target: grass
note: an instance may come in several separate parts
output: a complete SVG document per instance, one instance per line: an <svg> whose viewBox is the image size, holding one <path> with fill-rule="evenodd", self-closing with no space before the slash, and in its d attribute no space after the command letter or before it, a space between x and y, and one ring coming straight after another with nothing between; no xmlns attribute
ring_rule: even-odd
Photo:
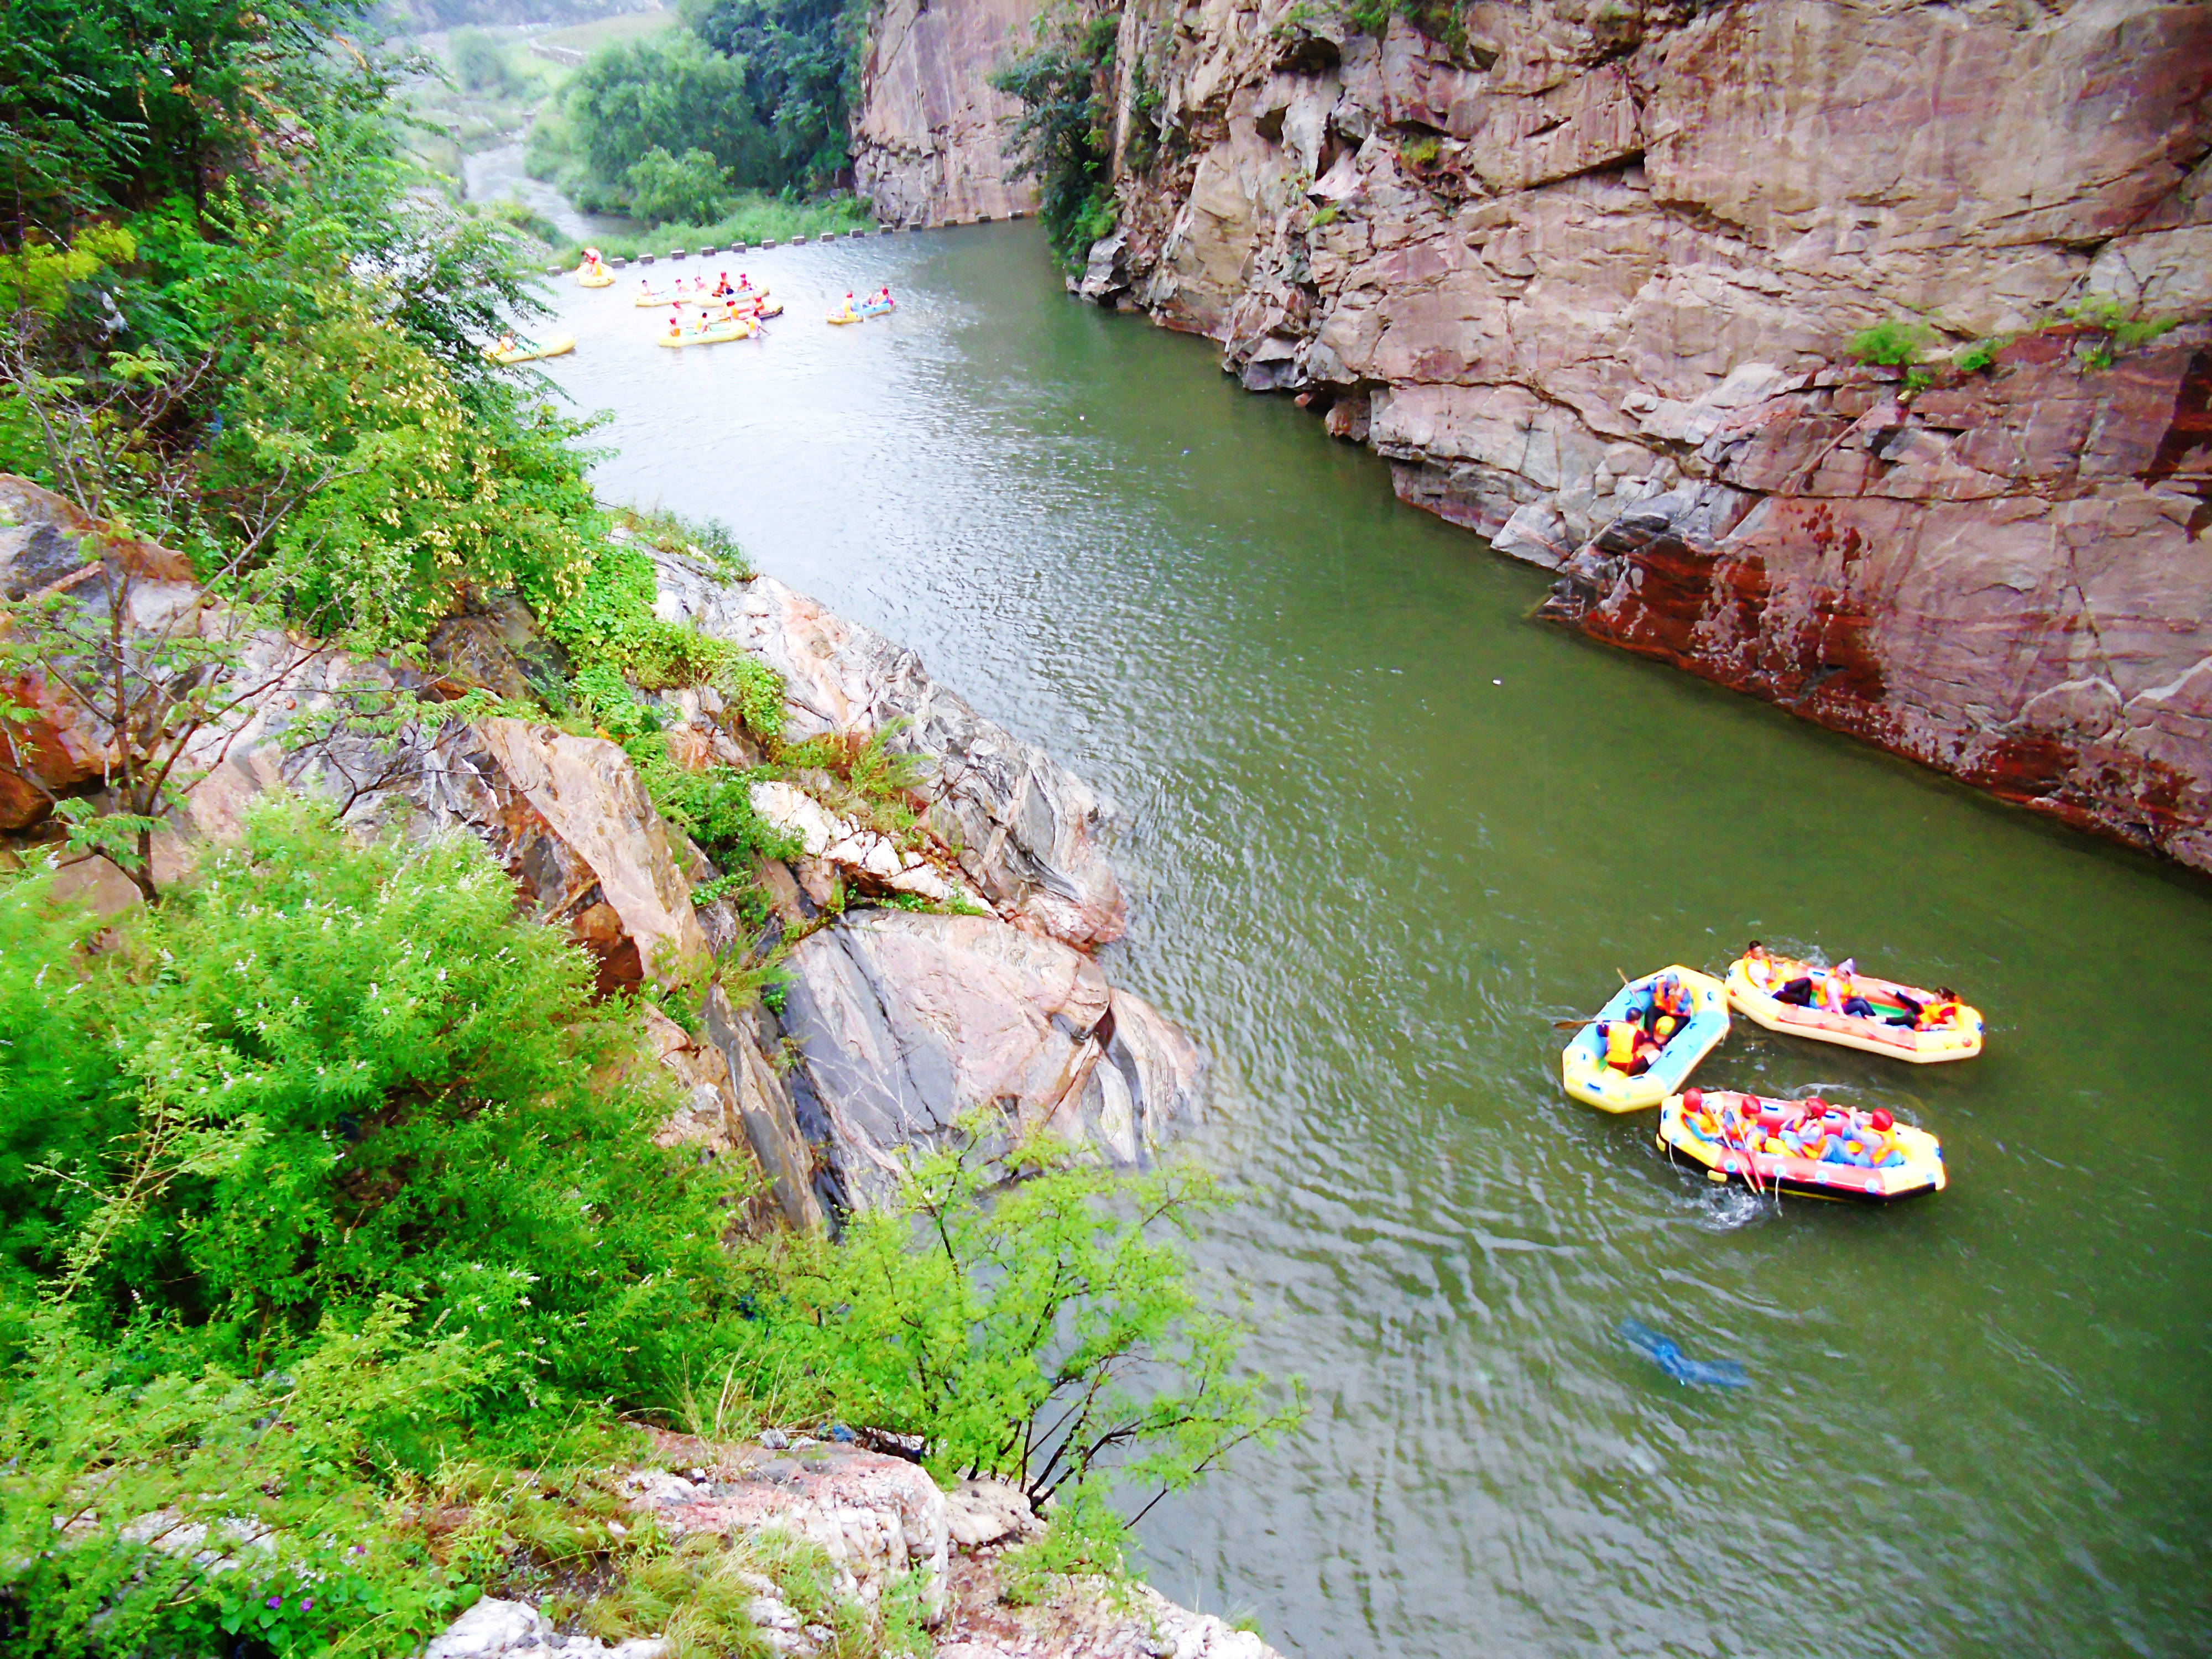
<svg viewBox="0 0 2212 1659"><path fill-rule="evenodd" d="M630 41L660 33L678 22L678 14L672 7L665 9L629 13L545 33L529 33L527 37L550 46L589 53L599 46L612 41ZM516 30L517 36L524 36L525 31Z"/></svg>
<svg viewBox="0 0 2212 1659"><path fill-rule="evenodd" d="M874 227L873 213L856 198L842 195L820 203L788 203L764 192L742 192L728 213L709 225L667 224L648 230L599 238L594 243L606 257L632 258L643 252L663 254L675 248L727 247L738 241L756 245L765 240L787 241L799 235L814 236ZM557 248L557 261L572 264L580 258L582 244L568 240Z"/></svg>

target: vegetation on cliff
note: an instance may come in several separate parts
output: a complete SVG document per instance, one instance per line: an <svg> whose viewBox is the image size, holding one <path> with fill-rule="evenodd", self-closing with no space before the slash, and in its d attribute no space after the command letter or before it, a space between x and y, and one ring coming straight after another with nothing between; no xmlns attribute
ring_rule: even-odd
<svg viewBox="0 0 2212 1659"><path fill-rule="evenodd" d="M1065 268L1079 270L1091 243L1111 232L1116 221L1111 177L1113 109L1112 88L1118 14L1086 16L1054 8L1039 15L1030 49L992 73L990 85L1022 103L1023 112L1008 134L1006 148L1016 164L1011 177L1034 177L1039 188L1039 216L1056 258Z"/></svg>
<svg viewBox="0 0 2212 1659"><path fill-rule="evenodd" d="M99 917L36 865L0 880L0 1650L27 1654L406 1652L482 1589L517 1583L603 1595L615 1625L726 1583L672 1565L667 1540L627 1515L609 1477L648 1423L721 1430L834 1415L917 1437L936 1468L1012 1474L1105 1541L1065 1558L1110 1559L1115 1522L1097 1495L1114 1470L1174 1486L1284 1416L1229 1370L1236 1333L1193 1299L1169 1230L1214 1198L1190 1175L1123 1187L1044 1146L1012 1155L1024 1183L1000 1198L975 1157L922 1163L912 1174L912 1212L862 1222L844 1247L729 1237L744 1183L652 1144L672 1103L629 996L595 1000L590 959L515 911L509 880L474 841L361 844L326 807L272 793L186 878L154 881L149 845L197 781L175 738L256 689L252 653L275 639L411 662L450 613L492 594L527 602L561 657L519 712L623 738L667 816L734 865L764 842L737 770L672 768L641 690L711 684L776 751L781 690L758 662L655 617L641 538L734 554L701 529L603 510L584 479L586 430L482 355L494 331L532 306L508 230L415 198L384 112L392 70L349 39L339 5L159 10L122 1L44 13L0 43L7 195L0 203L0 465L58 491L125 569L182 553L192 567L191 628L132 634L106 584L65 581L7 594L0 721L27 732L40 697L119 707L125 774L45 792L35 831L133 874L144 902ZM486 712L489 692L441 707L436 688L377 695L329 717L378 734ZM888 812L898 782L883 755L818 745L781 755L784 765L827 766ZM890 1605L840 1636L842 1653L898 1638ZM1081 1398L1075 1436L1036 1437L1041 1407ZM8 777L34 787L10 738Z"/></svg>

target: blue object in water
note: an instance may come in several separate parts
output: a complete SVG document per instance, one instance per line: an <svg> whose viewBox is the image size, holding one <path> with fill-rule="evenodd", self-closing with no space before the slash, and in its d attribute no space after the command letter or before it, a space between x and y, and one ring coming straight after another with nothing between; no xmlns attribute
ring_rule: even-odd
<svg viewBox="0 0 2212 1659"><path fill-rule="evenodd" d="M1628 1344L1653 1361L1671 1379L1684 1385L1728 1388L1747 1388L1750 1382L1743 1364L1736 1360L1702 1361L1687 1358L1676 1342L1632 1319L1623 1319L1618 1333Z"/></svg>

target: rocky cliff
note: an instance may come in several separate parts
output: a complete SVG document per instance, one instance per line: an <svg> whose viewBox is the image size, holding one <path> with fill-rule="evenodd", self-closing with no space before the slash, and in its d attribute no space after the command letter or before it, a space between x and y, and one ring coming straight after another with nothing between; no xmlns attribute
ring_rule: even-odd
<svg viewBox="0 0 2212 1659"><path fill-rule="evenodd" d="M1045 1127L1123 1166L1144 1164L1194 1106L1201 1063L1189 1036L1139 997L1111 983L1088 951L1120 934L1126 902L1101 844L1112 807L1050 757L988 720L927 674L917 657L765 576L730 583L684 556L657 553L659 610L766 660L785 685L786 740L885 738L916 772L915 831L894 840L845 815L854 804L827 773L751 784L756 810L793 834L802 852L750 872L721 872L659 814L628 752L607 738L509 714L438 721L435 699L472 686L527 695L520 654L540 647L512 600L441 624L422 670L352 657L276 632L230 639L240 693L192 737L179 774L192 781L150 848L163 882L189 867L203 845L235 836L246 801L279 786L329 799L359 834L475 836L513 877L520 910L565 933L598 960L603 992L652 981L696 994L714 958L744 960L790 945L783 1009L734 1006L717 984L708 986L695 1032L647 1009L650 1039L688 1102L662 1138L758 1164L769 1191L751 1219L815 1230L895 1194L902 1149L940 1142L971 1109L996 1111L1010 1133ZM64 501L27 481L0 474L0 590L16 599L55 586L112 594L129 629L211 639L228 627L221 611L201 608L188 563L165 548L106 535ZM36 717L10 726L9 740L25 757L0 812L22 856L57 861L64 883L110 911L138 902L138 890L105 860L67 854L46 807L54 797L94 790L118 764L115 735L91 706L28 672L4 689ZM763 756L711 687L664 690L653 698L673 760L695 769L757 767ZM432 713L395 736L355 732L322 719L349 698L398 688L426 696ZM749 872L769 896L767 933L757 933L707 884ZM872 907L921 899L921 910Z"/></svg>
<svg viewBox="0 0 2212 1659"><path fill-rule="evenodd" d="M1115 155L1158 157L1118 179L1121 228L1093 250L1082 292L1222 342L1224 366L1252 390L1290 392L1391 459L1400 495L1562 575L1547 615L1725 683L2063 817L2212 869L2212 6L2133 0L1920 5L1893 0L1746 0L1719 6L1568 0L1407 9L1374 31L1317 0L1137 0L1122 15L1115 66ZM1854 362L1854 337L1888 323L1895 359L1887 368Z"/></svg>
<svg viewBox="0 0 2212 1659"><path fill-rule="evenodd" d="M1020 46L1037 9L1030 0L889 0L873 15L852 137L856 191L872 200L879 220L904 226L1008 215L1034 207L1035 190L1028 181L1009 180L1001 152L1001 125L1018 107L988 85L988 73L999 55Z"/></svg>

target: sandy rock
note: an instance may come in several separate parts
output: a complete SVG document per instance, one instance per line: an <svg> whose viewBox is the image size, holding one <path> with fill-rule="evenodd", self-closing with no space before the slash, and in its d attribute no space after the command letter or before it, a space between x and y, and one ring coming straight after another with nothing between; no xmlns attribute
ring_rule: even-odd
<svg viewBox="0 0 2212 1659"><path fill-rule="evenodd" d="M991 1479L969 1479L946 1494L949 1535L953 1545L963 1550L1018 1541L1042 1534L1045 1524L1036 1514L1025 1492L1010 1482Z"/></svg>
<svg viewBox="0 0 2212 1659"><path fill-rule="evenodd" d="M1142 1000L1109 987L1098 966L1078 951L988 918L872 911L848 917L804 940L792 956L783 1021L802 1058L796 1080L819 1115L814 1138L842 1186L844 1205L866 1209L897 1192L900 1149L939 1139L972 1107L993 1106L1019 1130L1042 1127L1121 1164L1141 1162L1194 1103L1200 1062L1191 1041Z"/></svg>
<svg viewBox="0 0 2212 1659"><path fill-rule="evenodd" d="M892 839L830 811L798 787L778 781L754 782L750 793L754 808L766 822L798 836L808 856L824 860L868 887L885 888L945 903L959 903L980 910L988 908L981 898L956 878L949 877L921 854L902 848Z"/></svg>
<svg viewBox="0 0 2212 1659"><path fill-rule="evenodd" d="M653 1515L663 1528L678 1536L735 1534L780 1525L822 1546L837 1568L844 1594L872 1603L890 1579L914 1568L924 1573L932 1608L943 1608L948 1567L948 1513L945 1497L921 1467L898 1458L845 1449L820 1448L738 1471L738 1479L693 1481L665 1471L646 1471L633 1477L635 1510Z"/></svg>
<svg viewBox="0 0 2212 1659"><path fill-rule="evenodd" d="M1016 1606L1002 1599L999 1564L987 1557L969 1557L955 1563L951 1611L939 1633L937 1659L1281 1659L1279 1653L1257 1635L1235 1629L1220 1618L1185 1609L1141 1583L1114 1590L1094 1578L1060 1580L1054 1594L1038 1605Z"/></svg>
<svg viewBox="0 0 2212 1659"><path fill-rule="evenodd" d="M528 1640L533 1646L542 1644L552 1627L531 1604L486 1597L477 1601L458 1617L446 1631L429 1643L423 1659L489 1659L514 1651Z"/></svg>
<svg viewBox="0 0 2212 1659"><path fill-rule="evenodd" d="M688 560L656 556L663 608L758 655L785 678L789 710L786 735L793 741L830 732L863 738L903 721L890 748L921 757L929 766L927 826L945 842L960 846L960 872L992 906L1027 926L1084 947L1118 938L1126 923L1126 901L1100 842L1111 811L1107 803L1042 750L1012 736L930 679L916 655L766 576L729 585Z"/></svg>

